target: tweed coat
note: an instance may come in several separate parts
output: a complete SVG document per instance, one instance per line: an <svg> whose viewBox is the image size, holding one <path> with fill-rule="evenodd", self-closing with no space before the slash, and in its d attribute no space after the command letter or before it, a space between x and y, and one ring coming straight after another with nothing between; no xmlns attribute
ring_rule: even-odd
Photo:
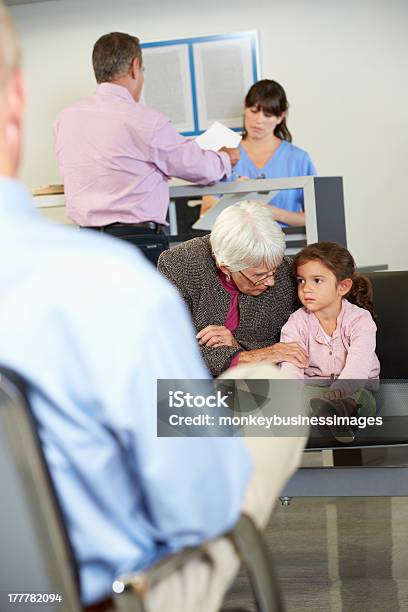
<svg viewBox="0 0 408 612"><path fill-rule="evenodd" d="M212 255L209 235L192 239L162 253L158 262L158 270L176 286L188 306L197 332L209 325L225 325L232 296L223 288L218 275L218 270ZM291 258L285 257L275 276L275 284L259 296L250 296L240 292L238 300L240 317L238 326L233 335L244 350L263 348L279 342L281 329L297 306L297 294L294 279L291 274ZM236 347L223 346L214 348L201 347L202 355L210 371L215 377L227 369L238 350Z"/></svg>

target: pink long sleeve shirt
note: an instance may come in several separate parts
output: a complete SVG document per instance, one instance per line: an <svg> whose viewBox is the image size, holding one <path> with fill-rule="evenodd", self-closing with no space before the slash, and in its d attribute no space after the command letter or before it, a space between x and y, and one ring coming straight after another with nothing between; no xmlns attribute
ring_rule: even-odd
<svg viewBox="0 0 408 612"><path fill-rule="evenodd" d="M103 226L114 222L133 223L153 221L164 225L169 202L168 177L177 177L200 184L207 184L218 181L232 172L228 154L201 150L195 141L180 136L167 117L155 110L135 101L125 87L109 83L101 83L94 95L71 106L60 113L54 127L55 149L59 167L64 183L67 213L72 220L82 226Z"/></svg>
<svg viewBox="0 0 408 612"><path fill-rule="evenodd" d="M341 381L378 379L380 370L380 364L375 352L376 342L376 326L371 315L368 311L350 303L347 299L343 299L341 310L337 320L337 325L332 337L328 337L323 330L315 314L302 308L293 313L281 330L281 342L296 342L308 353L309 365L305 369L299 368L289 362L282 362L281 367L290 378L300 379L304 378L311 382L315 379L328 379L337 380L330 386L335 387L347 387L347 383ZM354 391L350 385L349 393Z"/></svg>

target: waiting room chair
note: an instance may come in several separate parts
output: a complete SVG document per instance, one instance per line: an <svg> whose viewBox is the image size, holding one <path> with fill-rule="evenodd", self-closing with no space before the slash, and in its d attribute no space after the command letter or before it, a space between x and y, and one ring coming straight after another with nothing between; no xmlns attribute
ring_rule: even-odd
<svg viewBox="0 0 408 612"><path fill-rule="evenodd" d="M0 610L12 610L16 612L27 612L30 608L25 601L11 603L8 594L39 593L57 594L61 598L61 602L44 601L38 608L45 612L80 612L82 608L80 601L80 584L75 560L65 528L57 499L38 438L34 419L28 402L25 383L14 373L0 366L0 481L2 487L0 509ZM249 517L242 515L238 523L227 536L231 538L242 561L247 568L257 607L258 612L285 612L278 584L274 575L268 550L263 537ZM179 568L194 556L205 555L204 547L194 547L172 555L147 570L120 577L115 582L113 596L114 608L122 612L144 612L143 595L155 584Z"/></svg>

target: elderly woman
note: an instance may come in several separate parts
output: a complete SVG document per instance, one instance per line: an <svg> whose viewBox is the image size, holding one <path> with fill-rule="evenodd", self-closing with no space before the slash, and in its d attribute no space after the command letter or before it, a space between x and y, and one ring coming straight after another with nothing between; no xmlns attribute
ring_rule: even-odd
<svg viewBox="0 0 408 612"><path fill-rule="evenodd" d="M302 348L294 343L279 343L280 330L296 307L296 289L290 272L291 262L284 254L285 246L284 234L273 218L273 211L270 206L253 201L243 201L224 210L217 218L210 235L187 241L168 251L161 253L157 267L179 290L191 313L204 359L213 375L217 376L229 367L239 364L263 361L274 363L286 361L304 368L308 358Z"/></svg>

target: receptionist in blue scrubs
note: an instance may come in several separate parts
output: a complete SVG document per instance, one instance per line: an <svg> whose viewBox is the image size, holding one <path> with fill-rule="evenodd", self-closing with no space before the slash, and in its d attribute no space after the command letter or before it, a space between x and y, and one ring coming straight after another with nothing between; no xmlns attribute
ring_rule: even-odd
<svg viewBox="0 0 408 612"><path fill-rule="evenodd" d="M288 101L283 87L274 80L265 79L255 83L249 90L245 98L244 109L244 127L242 140L240 146L240 158L234 169L233 175L227 180L237 180L267 178L279 178L297 176L316 175L316 170L308 153L292 143L292 137L287 126ZM275 220L284 225L297 226L305 226L305 219L303 194L301 189L292 189L279 192L269 203L273 207ZM203 197L202 214L214 205L216 199L210 196Z"/></svg>

